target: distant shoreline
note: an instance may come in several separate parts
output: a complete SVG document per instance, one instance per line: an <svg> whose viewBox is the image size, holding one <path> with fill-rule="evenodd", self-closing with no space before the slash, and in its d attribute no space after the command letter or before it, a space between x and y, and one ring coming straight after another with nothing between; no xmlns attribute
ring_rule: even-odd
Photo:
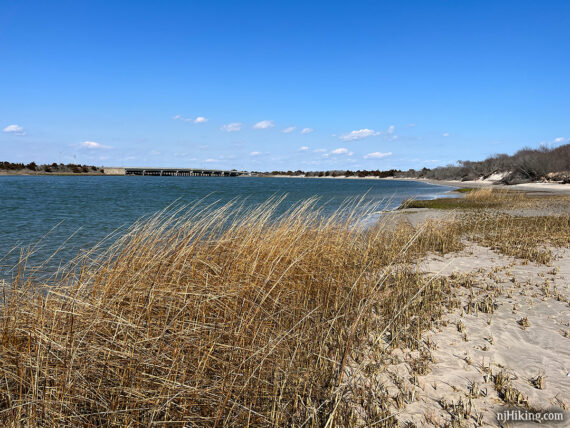
<svg viewBox="0 0 570 428"><path fill-rule="evenodd" d="M0 171L0 176L114 176L110 174L98 173L84 173L62 172L18 172Z"/></svg>
<svg viewBox="0 0 570 428"><path fill-rule="evenodd" d="M396 177L385 177L367 176L363 177L353 176L321 176L323 177L316 176L308 177L304 175L282 175L260 174L245 177L276 178L299 178L322 179L371 180L400 181L411 181L455 188L478 188L491 187L495 188L521 191L543 193L570 194L570 185L554 182L533 182L507 185L488 180L474 181L442 180L418 178ZM0 171L0 176L106 176L110 177L125 176L121 174L111 174L98 172L78 173L68 172L16 171Z"/></svg>
<svg viewBox="0 0 570 428"><path fill-rule="evenodd" d="M425 179L407 178L396 178L393 180L412 181L423 182L459 188L481 188L492 187L498 189L521 191L524 191L528 193L550 193L570 195L570 185L554 182L532 182L526 183L505 185L496 182L483 180L479 181L461 181Z"/></svg>
<svg viewBox="0 0 570 428"><path fill-rule="evenodd" d="M411 181L425 183L442 186L458 188L480 188L491 187L499 189L522 191L534 193L547 193L566 194L570 195L570 185L554 182L533 182L518 184L513 184L507 185L488 180L474 181L442 180L418 178L396 177L376 177L372 176L360 177L352 176L348 177L344 176L338 176L334 177L330 176L316 177L280 175L263 175L260 177L291 178L305 178L328 179L374 180L397 181Z"/></svg>

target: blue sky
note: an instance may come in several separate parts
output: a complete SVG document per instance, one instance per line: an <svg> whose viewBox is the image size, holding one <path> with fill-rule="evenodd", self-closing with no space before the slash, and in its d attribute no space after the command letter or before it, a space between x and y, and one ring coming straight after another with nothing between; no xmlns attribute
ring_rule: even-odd
<svg viewBox="0 0 570 428"><path fill-rule="evenodd" d="M203 166L255 170L295 170L420 168L450 163L460 159L480 159L495 153L511 153L524 146L567 143L570 133L570 1L302 1L48 1L4 0L0 1L0 161L73 162L103 165Z"/></svg>

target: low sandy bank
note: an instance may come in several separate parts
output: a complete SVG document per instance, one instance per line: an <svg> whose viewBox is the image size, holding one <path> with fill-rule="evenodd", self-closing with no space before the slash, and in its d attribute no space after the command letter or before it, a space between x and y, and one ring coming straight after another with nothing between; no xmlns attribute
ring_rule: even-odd
<svg viewBox="0 0 570 428"><path fill-rule="evenodd" d="M522 191L549 194L570 195L570 185L566 184L548 182L544 183L540 182L511 185L496 184L497 182L488 180L474 181L446 180L424 179L420 178L388 177L383 178L370 176L365 177L349 176L337 176L307 177L304 175L295 176L283 175L267 175L267 177L284 178L307 178L330 179L370 180L410 181L413 181L457 188L480 188L491 187L499 189L518 190Z"/></svg>
<svg viewBox="0 0 570 428"><path fill-rule="evenodd" d="M471 244L460 253L429 257L421 263L421 268L427 274L466 275L477 284L477 288L459 290L463 308L445 316L441 326L424 336L433 347L434 362L429 373L419 377L417 386L418 400L409 404L399 416L400 421L413 422L416 426L437 425L436 421L451 422L450 412L446 405L469 402L470 411L484 423L494 427L497 423L496 413L504 409L505 404L500 397L501 392L496 390L492 375L502 372L508 376L512 388L520 392L530 407L536 409L567 408L570 403L570 350L569 341L570 311L568 311L570 266L570 251L560 250L552 266L529 264L513 258L500 255L487 248ZM397 364L387 370L407 379L406 364ZM477 426L476 417L465 422L467 426ZM401 358L406 362L407 356L403 352ZM491 302L488 308L481 302Z"/></svg>
<svg viewBox="0 0 570 428"><path fill-rule="evenodd" d="M389 180L393 180L414 181L459 188L482 188L491 187L501 189L524 191L528 193L556 194L561 195L570 195L570 185L559 183L544 183L540 182L511 185L496 184L496 182L483 180L479 181L440 180L428 179L393 178L383 178Z"/></svg>
<svg viewBox="0 0 570 428"><path fill-rule="evenodd" d="M347 370L351 389L358 391L364 390L379 401L391 396L392 407L386 418L394 415L402 426L456 426L467 427L490 426L512 426L497 421L497 414L513 407L535 411L555 411L564 414L564 421L557 425L544 424L544 426L566 426L570 417L570 310L570 249L549 247L554 257L546 265L505 255L487 244L483 245L465 239L465 249L443 255L433 253L417 261L417 269L430 278L447 277L458 285L452 292L458 301L457 308L448 311L419 339L420 349L395 348L379 359L366 351ZM426 220L437 221L426 226L437 227L438 222L461 218L462 210L412 208L385 213L383 219L388 228L405 221L420 229ZM480 212L481 218L498 212L518 217L569 215L568 207L546 202L542 208L520 203ZM567 198L557 196L545 198L535 195L531 200L562 201ZM355 404L361 415L366 415L366 409ZM537 426L523 423L517 426Z"/></svg>

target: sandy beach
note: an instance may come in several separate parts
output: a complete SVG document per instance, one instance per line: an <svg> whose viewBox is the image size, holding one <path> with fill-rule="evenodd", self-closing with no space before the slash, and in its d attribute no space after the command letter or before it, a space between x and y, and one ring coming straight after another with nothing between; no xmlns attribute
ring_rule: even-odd
<svg viewBox="0 0 570 428"><path fill-rule="evenodd" d="M569 305L570 251L558 251L556 262L549 266L541 266L525 263L511 257L505 257L479 245L469 245L464 251L442 257L432 256L421 261L417 267L427 275L440 275L464 278L475 283L472 289L459 288L457 296L461 302L458 309L445 315L437 326L422 337L423 344L430 348L431 362L424 375L416 375L410 368L421 352L396 349L390 355L390 361L380 373L372 377L362 372L358 366L349 369L352 381L364 383L367 388L381 388L393 396L403 393L413 397L400 410L394 409L400 423L416 426L449 426L454 420L456 412L466 414L461 426L501 426L497 420L497 413L505 409L505 404L494 385L493 376L503 372L509 377L512 388L521 393L520 407L527 405L535 409L568 409L570 405L570 314ZM491 295L491 306L487 309L479 303L487 301ZM535 424L522 424L516 426L535 426Z"/></svg>
<svg viewBox="0 0 570 428"><path fill-rule="evenodd" d="M509 426L498 421L497 415L507 407L505 394L515 394L517 402L514 407L539 410L556 409L568 418L570 405L570 249L550 247L553 257L549 263L541 264L503 254L489 247L466 241L464 250L443 255L432 254L417 261L417 269L429 277L444 277L456 280L461 285L454 290L459 303L456 309L447 312L420 340L429 355L429 363L421 375L413 367L424 351L394 349L384 360L382 369L371 377L368 365L375 357L365 357L368 364L354 364L347 369L353 389L372 388L378 396L406 397L402 403L395 403L392 410L399 422L411 426ZM534 202L526 205L508 206L487 210L489 214L520 218L543 216L569 216L570 206L566 198L550 198L549 202L536 206L545 196L566 195L570 188L554 184L530 184L515 186L498 186L519 189ZM404 221L416 228L452 221L465 213L461 209L451 210L423 208L406 208L383 214L386 228L392 228ZM507 387L497 387L497 376L505 376ZM520 423L515 426L536 426L536 423ZM462 185L466 183L445 182L446 185ZM491 184L477 184L487 187Z"/></svg>
<svg viewBox="0 0 570 428"><path fill-rule="evenodd" d="M384 179L408 180L431 183L433 184L461 188L486 188L490 187L498 189L522 191L532 194L553 194L570 195L570 185L556 182L538 182L509 185L499 184L496 182L491 180L471 181L447 180L419 179L393 178L381 178Z"/></svg>
<svg viewBox="0 0 570 428"><path fill-rule="evenodd" d="M303 175L296 176L292 175L272 175L272 177L285 178L305 178L328 179L368 180L410 181L414 181L458 188L487 188L491 187L497 189L523 191L532 194L551 194L570 195L570 185L557 182L537 182L509 185L499 184L498 181L490 180L471 181L449 180L442 180L415 178L393 177L386 177L382 178L370 176L363 177L349 176L328 176L316 177L318 176L306 177Z"/></svg>

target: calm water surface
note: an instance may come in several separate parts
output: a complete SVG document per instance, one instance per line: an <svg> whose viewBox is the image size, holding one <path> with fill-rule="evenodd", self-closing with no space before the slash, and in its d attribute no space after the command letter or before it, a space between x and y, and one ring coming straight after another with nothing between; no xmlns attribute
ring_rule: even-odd
<svg viewBox="0 0 570 428"><path fill-rule="evenodd" d="M0 259L0 276L6 276L6 268L15 262L16 253L6 254L15 247L24 247L41 241L34 257L36 261L45 259L66 240L70 238L59 255L59 260L71 259L81 249L89 248L109 234L119 228L128 226L141 217L159 211L175 201L191 204L205 197L209 201L218 200L222 203L235 198L247 200L247 204L258 204L272 196L287 194L283 209L297 202L318 195L326 213L332 212L347 198L365 194L368 201L381 203L381 207L394 208L407 198L414 197L419 199L434 198L452 189L448 187L408 181L281 178L239 177L172 177L4 176L0 176Z"/></svg>

